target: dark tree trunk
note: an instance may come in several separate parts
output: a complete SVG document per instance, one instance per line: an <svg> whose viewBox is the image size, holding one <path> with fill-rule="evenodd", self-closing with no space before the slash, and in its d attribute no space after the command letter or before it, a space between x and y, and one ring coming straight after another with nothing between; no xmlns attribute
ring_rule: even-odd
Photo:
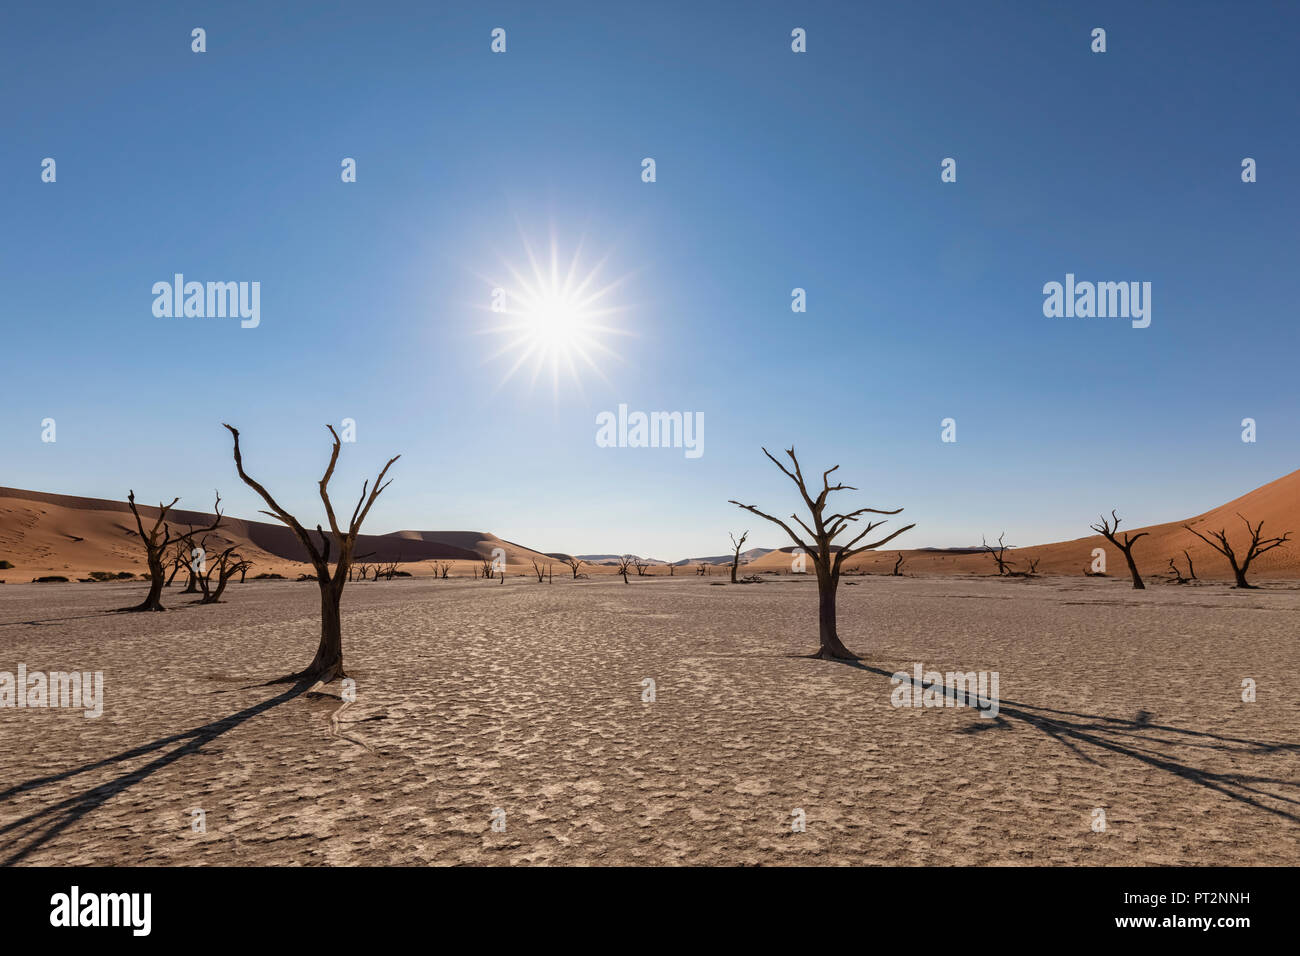
<svg viewBox="0 0 1300 956"><path fill-rule="evenodd" d="M737 583L737 573L739 561L739 555L738 553L734 556L730 576L730 583L735 584Z"/></svg>
<svg viewBox="0 0 1300 956"><path fill-rule="evenodd" d="M838 637L836 617L836 595L838 579L831 571L823 572L819 570L818 577L819 599L819 632L820 646L814 657L825 660L858 660L858 656L849 651Z"/></svg>
<svg viewBox="0 0 1300 956"><path fill-rule="evenodd" d="M149 567L151 579L148 595L144 601L139 605L126 609L133 612L156 611L160 612L165 610L160 601L161 595L164 585L164 572L161 561L149 560Z"/></svg>
<svg viewBox="0 0 1300 956"><path fill-rule="evenodd" d="M184 594L199 593L197 576L191 567L189 570L189 576L187 586L185 590L180 593Z"/></svg>
<svg viewBox="0 0 1300 956"><path fill-rule="evenodd" d="M1236 580L1236 588L1253 589L1256 587L1248 583L1245 574L1245 570L1234 563L1233 568Z"/></svg>
<svg viewBox="0 0 1300 956"><path fill-rule="evenodd" d="M321 603L321 629L320 640L315 657L308 669L298 676L322 681L328 683L346 676L343 669L340 608L342 588L336 587L327 574L320 574Z"/></svg>
<svg viewBox="0 0 1300 956"><path fill-rule="evenodd" d="M1124 551L1125 556L1132 578L1134 589L1145 589L1144 585L1135 562L1130 549Z"/></svg>

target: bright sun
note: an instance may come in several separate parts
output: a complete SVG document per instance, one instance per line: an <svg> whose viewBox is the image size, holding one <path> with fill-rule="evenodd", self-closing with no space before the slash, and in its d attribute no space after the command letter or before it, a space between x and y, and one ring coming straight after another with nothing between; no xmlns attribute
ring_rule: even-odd
<svg viewBox="0 0 1300 956"><path fill-rule="evenodd" d="M608 383L596 360L602 357L620 358L601 339L629 333L610 324L611 317L626 310L610 303L610 294L623 280L601 284L599 277L604 261L587 270L580 263L581 247L575 252L566 269L561 269L558 245L552 237L547 263L540 263L526 239L524 243L529 265L527 273L507 264L511 282L493 284L490 311L498 317L498 323L484 331L503 337L506 341L488 360L502 359L511 362L502 379L502 385L521 370L530 373L533 385L544 371L549 373L553 392L557 394L562 371L581 387L580 368L584 367Z"/></svg>

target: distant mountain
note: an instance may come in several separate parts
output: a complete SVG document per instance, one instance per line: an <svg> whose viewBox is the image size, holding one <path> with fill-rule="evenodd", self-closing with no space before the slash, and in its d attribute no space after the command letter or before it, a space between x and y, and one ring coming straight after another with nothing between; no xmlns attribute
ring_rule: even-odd
<svg viewBox="0 0 1300 956"><path fill-rule="evenodd" d="M690 558L674 562L675 566L685 566L701 564L714 565L724 565L729 566L734 558L732 554L714 556ZM754 548L741 552L741 564L751 562L770 553L774 549Z"/></svg>
<svg viewBox="0 0 1300 956"><path fill-rule="evenodd" d="M665 565L669 563L660 559L648 558L637 555L609 554L587 554L574 556L590 564L615 564L619 562L625 557L630 557L648 564Z"/></svg>

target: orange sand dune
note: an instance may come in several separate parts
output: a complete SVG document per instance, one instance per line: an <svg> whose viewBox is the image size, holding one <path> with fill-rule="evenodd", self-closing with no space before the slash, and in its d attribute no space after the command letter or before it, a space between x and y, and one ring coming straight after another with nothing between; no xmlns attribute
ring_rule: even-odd
<svg viewBox="0 0 1300 956"><path fill-rule="evenodd" d="M0 558L16 566L0 575L14 583L43 575L83 576L92 571L144 571L144 561L134 520L125 502L35 492L0 487ZM1231 580L1228 561L1182 527L1185 523L1201 531L1227 529L1231 543L1242 552L1248 537L1239 513L1254 522L1263 520L1265 538L1294 530L1295 541L1263 555L1250 568L1252 579L1291 579L1300 577L1300 471L1296 471L1201 515L1183 521L1132 529L1149 533L1136 544L1134 556L1144 577L1165 574L1172 556L1186 574L1186 549L1200 579ZM530 573L533 560L559 574L570 574L559 560L482 531L405 531L359 537L356 551L360 561L400 562L415 575L434 574L433 561L453 561L453 574L466 575L497 548L504 550L510 574ZM221 530L211 536L209 548L234 544L256 567L252 573L298 574L308 569L301 547L291 530L271 522L226 518ZM1126 576L1124 557L1098 534L1069 541L1019 548L1007 553L1019 570L1036 560L1038 574L1079 575L1091 565L1093 548L1104 548L1109 576ZM989 555L904 549L904 573L988 574L994 567ZM790 573L793 567L792 547L787 546L742 564L743 573ZM848 562L846 570L885 573L893 569L899 551L892 549L858 556ZM179 510L169 514L174 525L199 527L211 521L211 514ZM612 566L585 565L582 571L594 575L613 574ZM663 564L653 562L649 574L667 575ZM157 507L141 507L143 516L156 516ZM676 575L694 575L694 568L676 568Z"/></svg>
<svg viewBox="0 0 1300 956"><path fill-rule="evenodd" d="M0 558L15 567L0 573L0 580L21 581L44 575L83 576L92 571L145 571L145 560L134 518L125 502L44 493L0 487ZM531 560L556 563L554 559L483 532L457 531L403 531L384 535L359 535L356 548L357 559L375 562L426 562L415 567L424 573L433 573L432 560L450 560L467 570L499 547L505 552L507 564L527 568ZM306 569L303 548L291 530L276 523L225 517L221 528L209 537L208 550L238 544L242 556L254 563L253 573L299 574ZM167 517L173 528L202 527L211 522L212 514L174 509ZM157 506L140 506L147 527L158 512Z"/></svg>
<svg viewBox="0 0 1300 956"><path fill-rule="evenodd" d="M1226 530L1230 543L1240 556L1250 539L1239 513L1254 523L1264 521L1262 537L1280 536L1286 531L1294 532L1290 542L1259 557L1250 567L1249 578L1300 578L1300 469L1203 514L1183 521L1131 529L1149 533L1134 545L1134 558L1143 577L1167 573L1169 558L1175 557L1184 576L1188 572L1183 550L1188 551L1199 579L1232 580L1232 572L1226 559L1183 527L1184 523L1207 535L1209 530ZM1036 559L1038 574L1081 575L1092 563L1092 549L1100 547L1106 551L1106 572L1111 576L1128 576L1123 554L1098 534L1069 541L1019 548L1006 553L1020 571ZM904 551L903 573L990 573L995 565L988 553L958 554L936 551ZM848 562L848 569L888 573L895 565L898 549L859 555ZM769 553L745 567L750 572L790 571L794 556L791 547ZM1121 525L1121 540L1130 522ZM1121 514L1123 520L1134 516Z"/></svg>

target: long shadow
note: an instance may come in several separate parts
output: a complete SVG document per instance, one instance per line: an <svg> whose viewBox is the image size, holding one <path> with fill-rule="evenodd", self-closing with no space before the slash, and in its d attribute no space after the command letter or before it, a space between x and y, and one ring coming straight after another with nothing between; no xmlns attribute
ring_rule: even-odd
<svg viewBox="0 0 1300 956"><path fill-rule="evenodd" d="M1300 743L1260 741L1151 723L1151 715L1141 712L1132 720L1036 706L999 698L999 714L992 719L982 718L963 733L979 733L1008 728L1018 721L1045 734L1089 763L1100 763L1082 749L1087 745L1155 767L1238 801L1295 822L1300 822L1300 816L1291 809L1267 805L1261 798L1300 808L1300 783L1294 780L1230 773L1218 773L1196 767L1169 754L1168 749L1186 747L1240 754L1300 753ZM890 678L896 673L855 661L834 661L852 668ZM936 685L947 696L957 697L955 689ZM1257 785L1269 785L1293 794L1275 793ZM910 673L906 681L913 687L919 686ZM1174 737L1165 740L1160 733Z"/></svg>
<svg viewBox="0 0 1300 956"><path fill-rule="evenodd" d="M223 734L256 716L299 696L314 686L315 681L300 681L279 695L207 724L142 745L68 771L22 782L0 792L0 805L28 791L70 779L82 774L128 761L159 751L167 750L143 766L0 827L0 836L5 842L27 840L16 845L6 858L0 861L0 866L11 866L18 863L66 829L111 799L184 757L193 754Z"/></svg>

